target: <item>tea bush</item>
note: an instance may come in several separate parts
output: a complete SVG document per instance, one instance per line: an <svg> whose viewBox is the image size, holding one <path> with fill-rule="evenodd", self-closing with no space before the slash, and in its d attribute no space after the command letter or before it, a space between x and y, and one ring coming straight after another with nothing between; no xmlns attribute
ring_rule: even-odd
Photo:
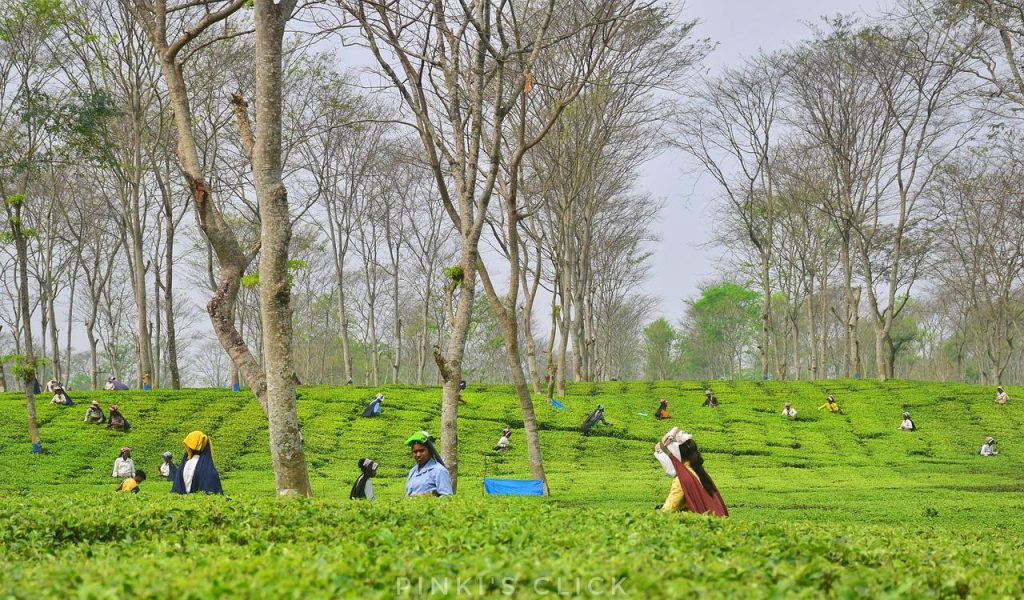
<svg viewBox="0 0 1024 600"><path fill-rule="evenodd" d="M995 406L990 388L951 383L843 381L822 382L714 382L721 408L701 408L705 382L604 383L571 385L559 411L537 400L545 462L553 495L549 498L484 497L480 480L485 476L528 478L529 470L517 402L508 386L468 386L460 412L460 482L458 496L448 499L402 499L405 473L413 463L401 441L417 429L439 432L439 390L430 387L386 386L383 416L365 420L358 415L376 390L353 387L300 387L299 414L316 498L275 500L265 420L251 395L215 390L74 393L74 408L38 405L45 454L32 456L25 431L23 396L0 394L0 488L0 597L447 597L487 595L672 597L694 594L725 597L1024 597L1024 504L1020 442L1022 389L1010 388L1011 404ZM673 424L693 433L733 515L725 520L656 512L671 483L650 455L655 440ZM110 471L119 446L131 446L137 466L153 476L165 449L180 457L181 439L194 428L210 434L226 497L172 497L168 483L150 478L137 496L116 494ZM80 422L91 399L118 404L134 427L125 435ZM362 456L378 460L377 502L348 502L347 495ZM599 426L583 437L577 427L599 402L613 426ZM986 434L999 439L1000 456L982 459L976 452ZM491 449L506 424L514 429L511 451L501 454ZM846 415L816 411L828 392L835 393ZM911 410L919 432L897 432L901 411ZM652 415L660 397L668 398L671 421L656 421ZM800 413L791 421L778 414L788 399Z"/></svg>

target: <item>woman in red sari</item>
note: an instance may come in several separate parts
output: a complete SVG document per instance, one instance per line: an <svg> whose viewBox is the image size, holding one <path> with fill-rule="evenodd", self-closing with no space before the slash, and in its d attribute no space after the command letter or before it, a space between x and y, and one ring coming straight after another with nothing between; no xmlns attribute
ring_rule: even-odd
<svg viewBox="0 0 1024 600"><path fill-rule="evenodd" d="M674 475L672 489L662 508L665 513L684 510L701 514L711 514L717 516L728 516L728 511L715 484L703 466L704 460L695 442L689 434L675 429L662 439L655 449L655 456L662 464L668 475Z"/></svg>

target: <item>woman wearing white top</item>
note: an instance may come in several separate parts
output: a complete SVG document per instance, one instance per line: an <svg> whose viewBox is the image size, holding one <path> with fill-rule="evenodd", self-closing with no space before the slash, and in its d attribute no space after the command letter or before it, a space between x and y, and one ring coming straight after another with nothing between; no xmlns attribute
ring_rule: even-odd
<svg viewBox="0 0 1024 600"><path fill-rule="evenodd" d="M912 420L909 412L903 412L903 419L901 424L898 430L908 431L912 431L916 430L916 425Z"/></svg>
<svg viewBox="0 0 1024 600"><path fill-rule="evenodd" d="M791 418L796 416L797 411L792 407L790 402L785 402L784 410L782 411L782 415Z"/></svg>
<svg viewBox="0 0 1024 600"><path fill-rule="evenodd" d="M121 447L119 457L115 459L113 467L112 477L122 479L134 477L135 473L135 466L131 456L130 448L126 447Z"/></svg>

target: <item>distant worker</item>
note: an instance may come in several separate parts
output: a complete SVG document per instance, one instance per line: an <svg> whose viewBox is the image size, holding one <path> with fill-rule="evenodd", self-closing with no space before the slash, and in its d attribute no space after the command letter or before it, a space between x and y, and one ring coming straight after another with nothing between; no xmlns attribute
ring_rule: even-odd
<svg viewBox="0 0 1024 600"><path fill-rule="evenodd" d="M910 412L903 412L903 419L899 428L899 430L906 431L914 431L917 429L915 424L911 417Z"/></svg>
<svg viewBox="0 0 1024 600"><path fill-rule="evenodd" d="M999 386L997 389L997 393L994 402L998 404L1004 405L1008 402L1009 398L1003 387Z"/></svg>
<svg viewBox="0 0 1024 600"><path fill-rule="evenodd" d="M52 394L56 392L58 388L63 388L63 384L59 381L55 379L51 379L51 380L47 382L46 387L47 392Z"/></svg>
<svg viewBox="0 0 1024 600"><path fill-rule="evenodd" d="M655 445L654 456L662 465L666 475L674 478L669 494L661 508L663 512L689 511L700 514L711 514L717 516L728 516L728 511L715 484L703 466L704 460L691 435L674 428Z"/></svg>
<svg viewBox="0 0 1024 600"><path fill-rule="evenodd" d="M791 402L787 401L784 405L784 410L782 411L782 415L791 418L795 417L797 413L796 409L792 407Z"/></svg>
<svg viewBox="0 0 1024 600"><path fill-rule="evenodd" d="M54 394L51 400L51 404L70 407L74 405L73 401L67 393L63 385L58 382L57 381L52 390ZM47 388L50 389L49 382Z"/></svg>
<svg viewBox="0 0 1024 600"><path fill-rule="evenodd" d="M612 426L612 424L606 421L604 417L604 407L600 403L595 410L588 416L581 426L581 431L585 434L587 434L593 426L600 422L601 423L608 426Z"/></svg>
<svg viewBox="0 0 1024 600"><path fill-rule="evenodd" d="M106 417L101 408L98 401L93 400L86 412L84 422L91 424L101 424L106 422Z"/></svg>
<svg viewBox="0 0 1024 600"><path fill-rule="evenodd" d="M381 415L381 407L384 396L382 393L377 393L373 400L365 407L361 417L373 417Z"/></svg>
<svg viewBox="0 0 1024 600"><path fill-rule="evenodd" d="M137 470L132 477L124 479L118 486L117 491L124 492L138 493L140 490L139 484L146 480L147 476L143 470Z"/></svg>
<svg viewBox="0 0 1024 600"><path fill-rule="evenodd" d="M995 441L993 437L990 436L986 438L984 443L981 447L979 453L982 456L991 456L998 455L998 451L994 447Z"/></svg>
<svg viewBox="0 0 1024 600"><path fill-rule="evenodd" d="M121 413L119 410L118 405L112 404L109 408L109 417L106 428L109 429L113 429L117 431L127 432L130 428L130 424Z"/></svg>
<svg viewBox="0 0 1024 600"><path fill-rule="evenodd" d="M705 400L702 405L707 407L714 408L719 407L719 402L710 389L705 389Z"/></svg>
<svg viewBox="0 0 1024 600"><path fill-rule="evenodd" d="M371 480L376 474L378 467L378 463L368 458L360 458L357 464L361 471L360 475L355 482L350 492L350 499L367 499L372 500L375 498Z"/></svg>
<svg viewBox="0 0 1024 600"><path fill-rule="evenodd" d="M827 409L831 413L838 414L842 414L842 410L836 401L833 394L829 394L824 404L818 407L818 410Z"/></svg>
<svg viewBox="0 0 1024 600"><path fill-rule="evenodd" d="M501 436L496 444L495 449L497 451L503 451L508 450L509 446L509 438L511 434L511 430L507 427L501 431Z"/></svg>
<svg viewBox="0 0 1024 600"><path fill-rule="evenodd" d="M459 384L459 390L464 392L465 388L466 390L467 384L466 380L462 379Z"/></svg>
<svg viewBox="0 0 1024 600"><path fill-rule="evenodd" d="M129 447L123 447L120 449L119 456L114 460L112 477L117 478L126 478L134 476L136 469L131 455L131 451Z"/></svg>
<svg viewBox="0 0 1024 600"><path fill-rule="evenodd" d="M105 390L115 390L119 391L128 390L129 388L128 386L116 378L112 376L109 377L105 386Z"/></svg>
<svg viewBox="0 0 1024 600"><path fill-rule="evenodd" d="M668 400L662 398L659 402L659 406L655 414L655 416L658 420L671 418L667 409Z"/></svg>
<svg viewBox="0 0 1024 600"><path fill-rule="evenodd" d="M203 492L210 494L223 494L220 477L213 463L212 454L212 443L206 434L200 431L193 431L186 436L183 442L185 453L174 476L171 492L179 494L189 494Z"/></svg>
<svg viewBox="0 0 1024 600"><path fill-rule="evenodd" d="M159 472L163 480L173 481L175 477L177 469L176 465L173 462L173 455L171 451L167 451L162 454L163 461L159 467Z"/></svg>
<svg viewBox="0 0 1024 600"><path fill-rule="evenodd" d="M420 431L406 440L405 445L409 446L413 457L416 463L410 470L407 477L405 496L453 496L452 484L450 475L428 432Z"/></svg>

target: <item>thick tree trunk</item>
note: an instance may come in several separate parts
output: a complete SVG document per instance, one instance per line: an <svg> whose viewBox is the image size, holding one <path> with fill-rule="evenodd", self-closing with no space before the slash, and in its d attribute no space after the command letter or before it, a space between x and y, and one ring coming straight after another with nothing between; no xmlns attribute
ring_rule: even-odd
<svg viewBox="0 0 1024 600"><path fill-rule="evenodd" d="M295 0L255 0L256 77L255 96L257 107L255 145L250 147L261 222L260 287L260 313L262 317L270 442L278 495L312 495L297 416L288 258L291 228L287 190L282 180L281 139L283 71L282 50L285 26L294 8Z"/></svg>
<svg viewBox="0 0 1024 600"><path fill-rule="evenodd" d="M446 353L442 358L439 347L434 348L434 356L442 379L443 391L441 411L441 432L440 436L442 457L451 476L454 492L457 486L458 468L458 438L457 431L458 405L460 394L459 385L462 378L462 367L475 296L476 278L476 269L479 256L478 248L479 232L466 227L470 234L462 238L460 260L463 276L459 286L460 291ZM464 218L468 220L468 214Z"/></svg>
<svg viewBox="0 0 1024 600"><path fill-rule="evenodd" d="M214 203L202 175L202 165L194 137L192 116L181 64L163 48L158 45L161 67L173 110L178 134L178 154L194 203L196 214L203 231L217 255L219 266L216 288L207 306L213 328L220 342L258 400L265 414L268 412L267 405L266 379L260 366L250 351L234 324L234 308L239 290L241 277L253 258L252 252L245 252Z"/></svg>

